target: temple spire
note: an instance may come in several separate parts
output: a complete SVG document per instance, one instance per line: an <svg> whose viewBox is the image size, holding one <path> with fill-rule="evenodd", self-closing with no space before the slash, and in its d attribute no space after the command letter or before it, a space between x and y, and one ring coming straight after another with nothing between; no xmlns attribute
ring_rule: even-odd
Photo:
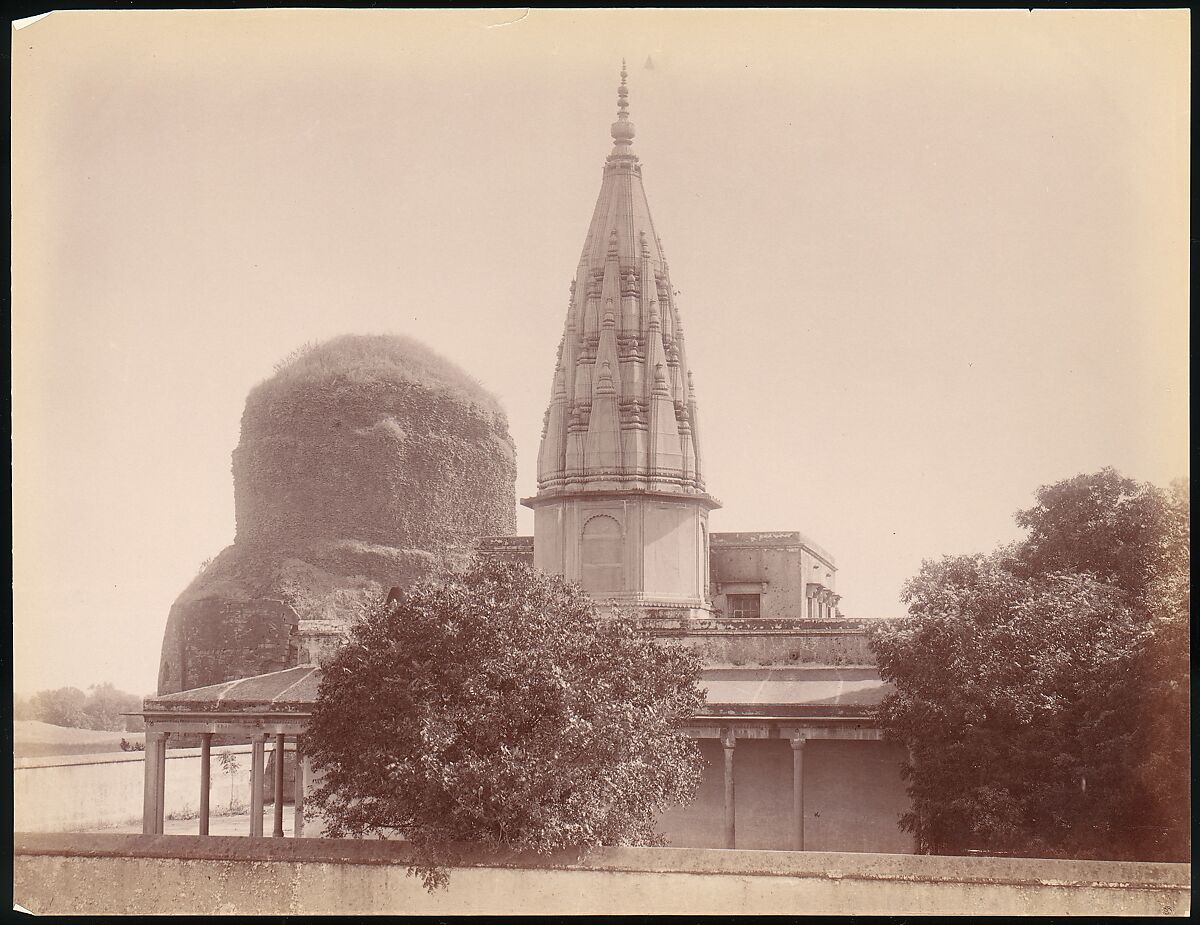
<svg viewBox="0 0 1200 925"><path fill-rule="evenodd" d="M621 80L618 90L618 105L617 121L611 124L611 132L616 148L629 148L635 133L635 126L629 121L628 108L628 100L627 73L625 60L622 59Z"/></svg>
<svg viewBox="0 0 1200 925"><path fill-rule="evenodd" d="M667 269L644 190L640 162L629 147L635 131L629 116L627 66L623 61L617 99L617 120L612 124L613 149L605 163L600 190L577 268L568 313L538 470L538 493L628 491L648 491L695 495L705 494L703 474L697 460L695 407L682 328Z"/></svg>
<svg viewBox="0 0 1200 925"><path fill-rule="evenodd" d="M679 618L709 615L708 512L721 505L706 492L697 443L696 403L675 296L643 186L641 165L631 146L635 128L630 120L626 63L622 63L611 152L604 162L600 188L571 288L571 297L538 459L537 494L521 502L534 510L534 567L579 582L587 593L619 601L636 613Z"/></svg>

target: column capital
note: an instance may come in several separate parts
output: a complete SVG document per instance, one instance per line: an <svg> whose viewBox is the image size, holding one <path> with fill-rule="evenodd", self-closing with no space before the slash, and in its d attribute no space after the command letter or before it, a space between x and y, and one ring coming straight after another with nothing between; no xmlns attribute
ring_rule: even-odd
<svg viewBox="0 0 1200 925"><path fill-rule="evenodd" d="M790 738L791 747L796 750L800 750L803 749L807 741L807 736L802 733L794 733Z"/></svg>
<svg viewBox="0 0 1200 925"><path fill-rule="evenodd" d="M736 737L734 731L731 729L722 729L720 738L722 747L726 749L733 749L736 744Z"/></svg>

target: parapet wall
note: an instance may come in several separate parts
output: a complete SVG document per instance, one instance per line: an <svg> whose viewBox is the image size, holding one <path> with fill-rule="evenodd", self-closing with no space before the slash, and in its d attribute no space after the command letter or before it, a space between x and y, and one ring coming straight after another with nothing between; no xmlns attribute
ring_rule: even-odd
<svg viewBox="0 0 1200 925"><path fill-rule="evenodd" d="M322 839L257 839L230 837L17 834L14 839L14 902L37 914L365 914L860 914L1188 915L1190 907L1190 867L1174 864L734 850L612 848L534 858L515 855L478 856L451 871L449 890L428 895L417 878L407 876L407 850L403 843Z"/></svg>
<svg viewBox="0 0 1200 925"><path fill-rule="evenodd" d="M837 627L794 621L725 621L713 621L706 628L689 628L683 631L661 630L656 634L693 649L699 654L706 666L779 666L805 664L838 665L874 665L876 660L870 649L865 627L847 620Z"/></svg>

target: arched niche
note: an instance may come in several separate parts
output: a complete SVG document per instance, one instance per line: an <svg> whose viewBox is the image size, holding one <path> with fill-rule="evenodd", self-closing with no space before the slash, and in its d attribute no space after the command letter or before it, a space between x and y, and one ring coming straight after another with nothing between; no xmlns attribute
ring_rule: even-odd
<svg viewBox="0 0 1200 925"><path fill-rule="evenodd" d="M616 519L607 515L596 515L586 521L581 536L581 586L590 593L622 591L623 587L624 558L622 528Z"/></svg>

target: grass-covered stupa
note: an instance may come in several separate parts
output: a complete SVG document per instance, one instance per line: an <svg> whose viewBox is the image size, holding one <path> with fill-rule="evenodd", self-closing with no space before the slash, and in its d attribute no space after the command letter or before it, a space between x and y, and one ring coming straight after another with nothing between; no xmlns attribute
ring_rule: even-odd
<svg viewBox="0 0 1200 925"><path fill-rule="evenodd" d="M305 627L320 626L332 632L349 620L368 593L405 584L465 552L479 536L510 534L515 531L515 454L506 419L495 398L463 371L415 340L394 336L344 336L296 351L248 395L233 463L237 528L235 542L217 555L179 596L169 614L160 664L159 693L166 693L289 667L304 658Z"/></svg>

